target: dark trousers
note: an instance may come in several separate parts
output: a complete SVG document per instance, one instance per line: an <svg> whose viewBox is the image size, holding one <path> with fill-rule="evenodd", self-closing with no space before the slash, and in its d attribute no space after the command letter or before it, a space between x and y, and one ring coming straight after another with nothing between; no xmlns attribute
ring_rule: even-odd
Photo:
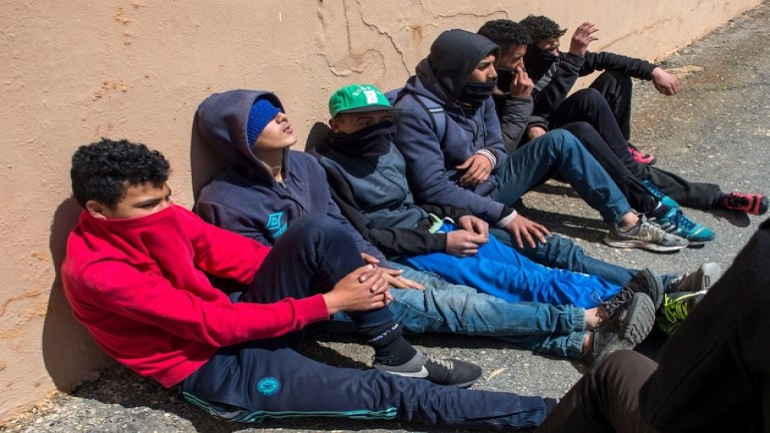
<svg viewBox="0 0 770 433"><path fill-rule="evenodd" d="M591 84L589 87L598 91L606 101L626 142L630 141L630 124L632 91L633 89L631 77L623 73L609 70L599 75Z"/></svg>
<svg viewBox="0 0 770 433"><path fill-rule="evenodd" d="M656 431L643 420L639 400L639 390L656 369L657 363L637 352L624 350L613 353L586 373L569 391L536 431L538 433L570 433L575 432L610 433L614 432L633 433L651 433Z"/></svg>
<svg viewBox="0 0 770 433"><path fill-rule="evenodd" d="M723 275L662 348L659 358L660 366L640 391L643 416L661 431L684 432L714 431L725 432L770 432L770 313L770 220L765 220Z"/></svg>
<svg viewBox="0 0 770 433"><path fill-rule="evenodd" d="M641 182L641 180L626 167L594 128L588 122L573 122L560 127L566 129L578 138L584 146L594 157L616 183L632 207L643 214L654 210L657 205L658 201Z"/></svg>
<svg viewBox="0 0 770 433"><path fill-rule="evenodd" d="M615 173L622 181L629 173L636 176L639 180L647 180L657 186L660 190L683 206L700 209L711 209L721 194L720 187L714 184L691 182L675 174L653 167L637 163L627 149L628 143L627 136L619 125L617 118L622 117L615 113L603 94L594 87L577 91L569 97L547 118L551 128L560 128L574 122L588 122L611 150L595 154L601 147L594 137L589 145L584 144L597 160L603 157L605 170L621 170L617 168L606 168L618 163L612 161L611 154L626 168L626 172ZM604 72L600 78L609 75L601 81L607 83L619 74ZM627 99L622 96L624 92L619 91L614 100L616 104ZM637 186L627 182L625 186L639 194ZM629 195L628 200L641 200L643 206L646 199ZM605 89L620 88L620 83L615 86L604 85ZM613 99L612 94L608 98Z"/></svg>
<svg viewBox="0 0 770 433"><path fill-rule="evenodd" d="M770 272L770 220L766 220L737 257L731 266L663 346L658 364L635 352L622 351L612 354L591 369L565 396L537 431L542 432L694 432L710 431L727 432L770 432L770 314Z"/></svg>
<svg viewBox="0 0 770 433"><path fill-rule="evenodd" d="M272 418L303 417L346 417L360 419L387 419L419 422L431 425L511 431L536 428L546 416L546 406L543 398L519 396L514 394L443 387L421 379L409 379L374 370L343 369L319 363L295 352L287 338L251 342L221 349L205 364L181 384L181 392L187 400L224 419L243 422L257 422ZM363 264L354 241L339 223L327 217L306 217L296 223L282 236L268 256L242 300L254 302L275 302L288 296L303 297L331 288L340 278ZM382 309L358 314L357 325L376 326L382 319L393 320L390 310Z"/></svg>

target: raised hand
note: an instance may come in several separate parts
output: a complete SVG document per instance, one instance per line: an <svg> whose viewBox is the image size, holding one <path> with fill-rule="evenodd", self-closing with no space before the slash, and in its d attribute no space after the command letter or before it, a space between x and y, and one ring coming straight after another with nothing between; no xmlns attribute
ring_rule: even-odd
<svg viewBox="0 0 770 433"><path fill-rule="evenodd" d="M576 29L571 39L570 48L569 52L581 57L585 57L589 44L599 39L593 35L598 30L593 23L588 22L584 22Z"/></svg>

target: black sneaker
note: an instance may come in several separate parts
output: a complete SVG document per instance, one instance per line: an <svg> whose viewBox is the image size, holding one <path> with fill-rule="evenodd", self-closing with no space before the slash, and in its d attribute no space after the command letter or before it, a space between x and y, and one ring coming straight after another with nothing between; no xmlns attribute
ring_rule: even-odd
<svg viewBox="0 0 770 433"><path fill-rule="evenodd" d="M652 301L656 311L663 302L665 290L665 287L660 276L650 269L646 268L634 276L621 290L617 295L602 304L609 316L613 315L627 303L631 300L633 293L643 293L649 296Z"/></svg>
<svg viewBox="0 0 770 433"><path fill-rule="evenodd" d="M438 359L431 355L420 352L418 352L411 360L404 364L396 366L390 366L374 363L373 367L385 372L406 377L426 379L436 384L464 388L468 387L482 377L482 368L472 363L454 359Z"/></svg>
<svg viewBox="0 0 770 433"><path fill-rule="evenodd" d="M645 293L632 293L628 302L618 311L594 331L592 351L586 355L585 360L590 364L598 362L614 351L625 349L631 350L645 339L655 324L655 309L651 299Z"/></svg>

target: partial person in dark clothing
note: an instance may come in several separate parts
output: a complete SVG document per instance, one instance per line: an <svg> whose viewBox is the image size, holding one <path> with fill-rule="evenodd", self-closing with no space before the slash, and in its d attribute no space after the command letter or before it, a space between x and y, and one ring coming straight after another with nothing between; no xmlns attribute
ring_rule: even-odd
<svg viewBox="0 0 770 433"><path fill-rule="evenodd" d="M500 76L510 75L515 77L508 86L498 86L494 99L508 153L515 152L522 143L529 143L525 138L525 131L546 131L552 117L545 118L532 115L534 99L549 92L532 95L533 83L525 69L524 57L532 40L524 27L513 21L505 19L487 21L477 32L501 46L501 54L495 64ZM612 178L633 207L669 232L688 239L691 247L700 245L715 238L713 231L688 219L675 203L669 204L652 194L639 178L628 169L592 125L591 119L603 119L599 126L615 122L605 110L606 116L595 116L597 108L606 107L606 102L596 105L589 105L573 112L572 117L585 120L562 124L559 128L570 131L596 159ZM623 150L620 157L630 158Z"/></svg>
<svg viewBox="0 0 770 433"><path fill-rule="evenodd" d="M536 432L590 432L654 433L659 432L696 433L707 431L751 433L770 432L770 345L767 340L770 326L770 272L770 220L766 220L735 259L733 264L701 300L675 333L664 344L657 364L636 352L619 351L611 355L585 375L566 395Z"/></svg>
<svg viewBox="0 0 770 433"><path fill-rule="evenodd" d="M559 51L560 39L566 31L547 17L530 15L519 23L529 32L533 42L526 59L530 75L535 83L537 91L541 91L555 81L564 81L547 90L536 106L536 112L547 114L553 111L566 97L566 93L559 94L558 89L569 91L578 76L585 76L597 70L606 70L592 83L591 88L595 89L606 99L627 142L630 136L630 126L632 77L652 81L658 91L665 95L673 95L679 91L679 83L676 78L660 67L643 60L605 52L594 53L587 51L587 46L597 39L593 34L599 30L591 23L583 23L575 30L569 52L565 53ZM643 164L655 164L655 158L640 151L628 143L627 149L636 161ZM565 74L560 68L563 61L567 62L571 71ZM573 73L577 67L577 74Z"/></svg>
<svg viewBox="0 0 770 433"><path fill-rule="evenodd" d="M642 153L629 143L632 77L651 81L663 95L673 95L679 91L678 80L658 66L642 60L607 52L591 53L587 46L596 39L593 34L596 30L592 23L583 23L573 35L569 53L559 52L559 38L565 31L549 18L542 16L529 16L520 22L528 30L533 41L525 56L527 71L536 83L534 92L535 114L547 117L549 127L554 128L576 121L587 121L593 126L628 170L642 180L653 194L670 197L673 204L699 209L726 209L760 215L768 211L768 199L762 194L734 192L724 193L716 184L691 182L673 173L649 166L651 157ZM597 70L606 70L587 88L568 95L577 78L591 73ZM528 131L529 137L542 134L545 130L533 133L539 126L535 126Z"/></svg>

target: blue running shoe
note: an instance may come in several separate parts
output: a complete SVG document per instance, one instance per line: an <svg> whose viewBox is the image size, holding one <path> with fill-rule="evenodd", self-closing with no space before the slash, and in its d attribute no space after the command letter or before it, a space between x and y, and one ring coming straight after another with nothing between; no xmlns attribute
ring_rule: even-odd
<svg viewBox="0 0 770 433"><path fill-rule="evenodd" d="M713 240L716 234L711 230L690 220L682 213L681 209L675 208L671 208L663 217L655 218L649 218L649 221L659 226L665 231L686 239L690 242L690 246L696 246L700 245L704 242Z"/></svg>
<svg viewBox="0 0 770 433"><path fill-rule="evenodd" d="M663 193L659 188L648 180L643 180L641 182L649 192L663 204L669 207L678 209L682 207L674 200L668 196Z"/></svg>

